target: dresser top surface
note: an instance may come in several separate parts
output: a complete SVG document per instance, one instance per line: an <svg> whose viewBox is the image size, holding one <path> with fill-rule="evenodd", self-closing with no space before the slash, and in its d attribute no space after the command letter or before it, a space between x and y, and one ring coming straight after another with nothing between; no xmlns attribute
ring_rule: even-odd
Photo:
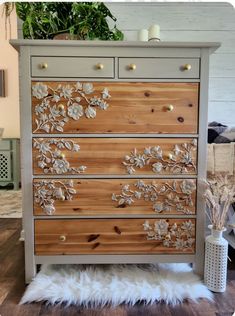
<svg viewBox="0 0 235 316"><path fill-rule="evenodd" d="M166 41L154 42L129 41L91 41L69 40L25 40L10 40L10 44L16 48L23 46L43 46L78 47L131 47L148 48L148 47L152 48L156 47L157 48L211 48L214 52L221 44L218 42L170 42Z"/></svg>

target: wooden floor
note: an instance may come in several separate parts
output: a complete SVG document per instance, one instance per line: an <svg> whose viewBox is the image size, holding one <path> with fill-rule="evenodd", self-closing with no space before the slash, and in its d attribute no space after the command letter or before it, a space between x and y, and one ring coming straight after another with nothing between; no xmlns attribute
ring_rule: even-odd
<svg viewBox="0 0 235 316"><path fill-rule="evenodd" d="M156 304L151 306L146 306L140 304L133 307L121 306L116 308L88 309L75 306L66 308L62 306L52 307L42 303L37 303L20 306L18 304L25 289L24 280L24 270L23 243L19 241L19 237L21 228L21 220L17 219L0 219L0 316L33 316L46 315L61 316L72 316L76 315L83 316L108 316L154 316L159 315L164 316L170 315L174 316L195 315L210 316L214 315L219 316L232 316L235 310L235 250L230 251L230 256L234 262L229 264L228 279L228 283L226 292L222 294L215 294L215 303L210 303L205 300L201 300L199 304L192 302L186 302L176 307L167 306L163 303Z"/></svg>

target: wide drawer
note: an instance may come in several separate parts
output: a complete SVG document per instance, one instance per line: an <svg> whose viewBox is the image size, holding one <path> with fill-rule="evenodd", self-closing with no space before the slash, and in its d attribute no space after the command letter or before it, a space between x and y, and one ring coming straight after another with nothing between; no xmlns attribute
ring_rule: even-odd
<svg viewBox="0 0 235 316"><path fill-rule="evenodd" d="M119 58L119 78L141 78L152 79L163 78L168 79L175 78L173 79L190 78L199 78L199 59L193 58Z"/></svg>
<svg viewBox="0 0 235 316"><path fill-rule="evenodd" d="M59 179L34 179L34 215L71 215L92 216L107 215L107 216L128 214L126 215L139 214L146 215L163 214L188 215L195 214L195 210L196 180L188 179L179 179L175 180L169 179L156 179L152 180L148 179Z"/></svg>
<svg viewBox="0 0 235 316"><path fill-rule="evenodd" d="M198 103L199 83L123 83L118 82L114 83L108 82L56 82L32 82L32 127L33 133L142 133L197 133L198 119Z"/></svg>
<svg viewBox="0 0 235 316"><path fill-rule="evenodd" d="M86 78L90 77L97 78L114 78L114 59L106 57L96 57L98 58L90 57L56 57L41 56L37 57L31 57L31 73L32 77L47 77L76 78Z"/></svg>
<svg viewBox="0 0 235 316"><path fill-rule="evenodd" d="M197 140L189 138L98 138L33 138L33 160L34 174L70 174L101 175L123 175L144 174L148 175L175 174L196 174L197 156Z"/></svg>
<svg viewBox="0 0 235 316"><path fill-rule="evenodd" d="M147 253L145 254L158 253L168 254L175 253L194 253L195 249L195 219L188 220L184 219L163 219L83 219L79 220L75 219L52 220L35 220L35 254L38 255L95 254L130 254Z"/></svg>

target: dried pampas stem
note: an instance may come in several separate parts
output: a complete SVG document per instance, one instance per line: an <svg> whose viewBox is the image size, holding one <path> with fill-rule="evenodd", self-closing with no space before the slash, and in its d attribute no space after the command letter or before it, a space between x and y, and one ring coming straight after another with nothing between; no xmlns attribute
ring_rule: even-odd
<svg viewBox="0 0 235 316"><path fill-rule="evenodd" d="M203 196L205 200L207 208L206 212L209 219L212 225L213 229L219 230L223 230L225 228L225 224L229 208L231 204L235 202L235 186L234 181L229 180L227 175L221 175L216 176L213 180L203 181L205 185L205 192Z"/></svg>

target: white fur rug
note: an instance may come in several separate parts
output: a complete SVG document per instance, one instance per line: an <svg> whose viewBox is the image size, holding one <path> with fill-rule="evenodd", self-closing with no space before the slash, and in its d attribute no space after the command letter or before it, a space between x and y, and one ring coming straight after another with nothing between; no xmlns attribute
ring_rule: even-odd
<svg viewBox="0 0 235 316"><path fill-rule="evenodd" d="M158 301L164 301L168 304L174 305L181 302L186 298L195 301L201 298L213 299L213 295L193 272L188 264L160 264L158 265L43 265L41 270L29 286L21 300L20 304L28 303L38 301L47 301L48 303L55 304L65 303L67 305L73 304L96 307L108 304L115 306L124 303L133 305L139 301L143 301L147 304L151 304Z"/></svg>

